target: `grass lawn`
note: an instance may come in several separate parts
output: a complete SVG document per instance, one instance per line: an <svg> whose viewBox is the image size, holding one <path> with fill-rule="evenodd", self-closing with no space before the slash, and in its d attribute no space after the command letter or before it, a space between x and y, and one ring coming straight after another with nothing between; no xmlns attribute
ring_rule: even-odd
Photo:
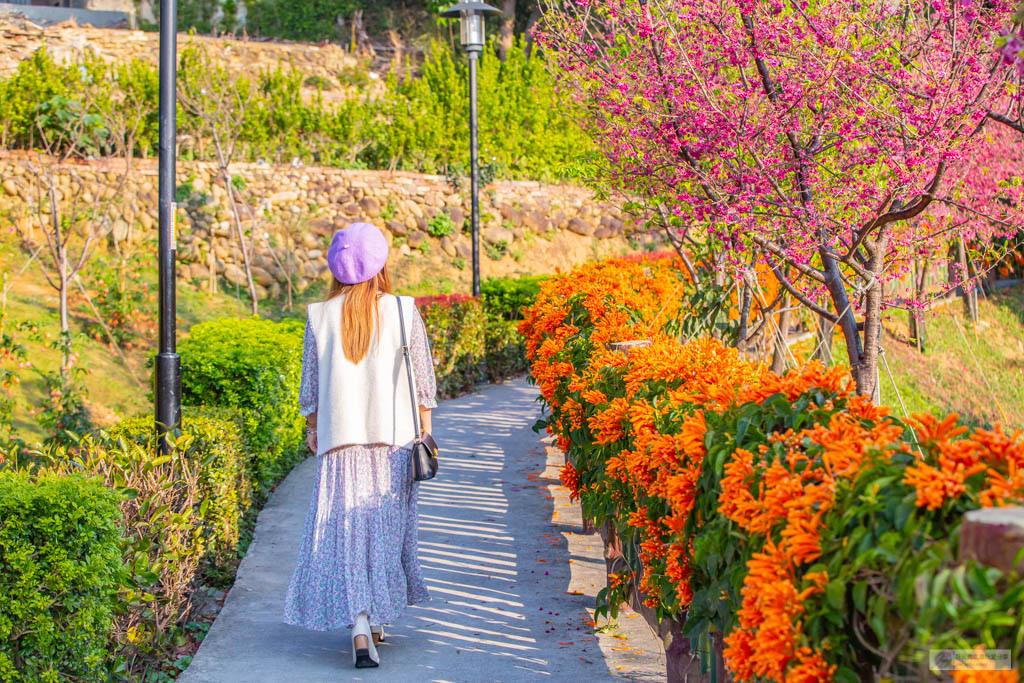
<svg viewBox="0 0 1024 683"><path fill-rule="evenodd" d="M895 415L902 416L901 397L908 413L957 414L970 424L987 425L998 423L1013 429L1024 428L1024 285L1015 285L979 302L979 322L975 325L967 321L960 301L956 300L926 315L926 348L922 354L909 340L908 314L897 310L886 320L882 348L892 374L891 380L884 364L880 364L881 402L892 407ZM841 337L837 334L833 352L837 361L846 363L846 350ZM809 341L799 347L805 354L812 348Z"/></svg>
<svg viewBox="0 0 1024 683"><path fill-rule="evenodd" d="M87 370L81 380L87 391L86 403L94 422L100 427L113 425L123 416L150 410L153 404L150 359L155 352L156 332L140 340L140 346L122 349L123 357L101 336L99 340L83 333L88 329L97 330L95 317L78 291L73 289L71 300L72 331L76 333L75 349L81 358L77 366ZM33 265L21 275L16 276L26 257L9 244L0 248L0 268L12 273L13 285L8 295L7 309L8 317L7 327L27 349L29 359L34 367L47 371L56 370L60 361L59 352L15 329L20 322L31 322L53 339L59 333L58 301L56 291L49 287L37 266ZM242 317L249 314L248 294L242 289L240 298L232 291L211 294L190 284L179 284L177 291L179 340L197 322L224 317ZM34 370L22 370L20 376L19 405L12 418L15 432L31 444L44 434L28 411L30 407L42 405L45 394L45 382ZM260 315L272 319L304 315L304 307L297 304L292 312L285 311L280 303L261 302ZM156 272L144 273L144 280L156 291ZM153 320L158 315L155 296L151 303Z"/></svg>

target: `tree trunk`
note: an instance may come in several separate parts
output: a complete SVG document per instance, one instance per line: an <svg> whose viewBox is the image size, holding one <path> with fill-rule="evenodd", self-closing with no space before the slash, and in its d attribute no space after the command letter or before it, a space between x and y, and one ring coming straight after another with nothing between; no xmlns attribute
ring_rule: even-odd
<svg viewBox="0 0 1024 683"><path fill-rule="evenodd" d="M868 333L868 322L866 318L864 340L862 341L857 322L837 264L826 248L822 248L818 250L822 261L825 284L838 316L838 325L843 333L851 369L858 394L875 396L877 388L877 338L873 350L867 348ZM874 289L876 304L880 310L880 285L876 282ZM881 310L875 312L877 317ZM869 291L869 306L871 299Z"/></svg>
<svg viewBox="0 0 1024 683"><path fill-rule="evenodd" d="M870 245L864 245L868 248L869 256L867 270L874 274L874 279L865 294L862 352L858 363L853 365L851 357L851 368L859 394L869 396L876 405L880 402L880 393L878 365L882 327L881 308L883 296L882 284L879 278L885 267L884 258L888 236L883 235Z"/></svg>
<svg viewBox="0 0 1024 683"><path fill-rule="evenodd" d="M963 280L961 284L960 289L966 317L973 323L978 323L978 313L977 290L970 278L967 259L966 247L962 237L957 239L956 246L957 260Z"/></svg>
<svg viewBox="0 0 1024 683"><path fill-rule="evenodd" d="M926 339L926 329L923 310L911 309L909 313L909 336L913 340L919 352L924 352ZM915 260L914 265L913 281L916 301L919 303L923 301L927 271L927 263Z"/></svg>
<svg viewBox="0 0 1024 683"><path fill-rule="evenodd" d="M255 288L249 254L242 229L240 216L231 181L227 168L223 166L222 173L235 225L236 237L242 255L248 290L250 295L252 315L258 315L258 297Z"/></svg>
<svg viewBox="0 0 1024 683"><path fill-rule="evenodd" d="M71 375L70 371L71 367L71 339L69 325L69 316L68 293L70 282L67 271L66 255L61 247L61 260L58 266L59 288L59 295L60 337L61 363L59 371L61 383L61 390L66 392L70 384Z"/></svg>
<svg viewBox="0 0 1024 683"><path fill-rule="evenodd" d="M826 248L818 250L822 261L825 284L838 315L838 324L844 335L852 375L858 395L868 396L877 404L880 400L878 376L878 362L881 326L882 285L878 278L884 267L884 258L887 236L883 235L876 240L865 240L864 246L870 255L865 269L874 274L873 282L866 291L864 305L864 320L862 324L857 323L854 312L837 264Z"/></svg>
<svg viewBox="0 0 1024 683"><path fill-rule="evenodd" d="M400 83L403 79L402 77L403 53L403 44L400 36L397 31L389 30L388 33L389 42L393 50L391 64L392 71Z"/></svg>
<svg viewBox="0 0 1024 683"><path fill-rule="evenodd" d="M502 5L502 13L500 21L499 37L497 44L497 56L502 61L506 60L508 53L512 48L514 43L514 33L516 13L516 0L503 0Z"/></svg>
<svg viewBox="0 0 1024 683"><path fill-rule="evenodd" d="M773 335L775 340L773 358L771 366L772 372L780 375L786 371L786 357L788 353L788 334L790 323L791 312L789 309L789 296L784 296L781 303L784 310L779 314L777 334Z"/></svg>
<svg viewBox="0 0 1024 683"><path fill-rule="evenodd" d="M750 311L752 302L752 290L745 277L740 280L739 301L739 327L736 342L736 347L742 352L748 351L748 332Z"/></svg>
<svg viewBox="0 0 1024 683"><path fill-rule="evenodd" d="M60 329L62 333L69 332L69 319L68 290L69 284L66 269L66 263L62 262L59 266L59 309Z"/></svg>
<svg viewBox="0 0 1024 683"><path fill-rule="evenodd" d="M208 280L208 290L210 294L215 294L217 291L217 278L216 257L211 245L211 248L207 257L209 271Z"/></svg>
<svg viewBox="0 0 1024 683"><path fill-rule="evenodd" d="M369 37L365 29L363 21L363 9L354 10L352 20L354 51L360 54L366 54L370 56L375 56L375 52Z"/></svg>

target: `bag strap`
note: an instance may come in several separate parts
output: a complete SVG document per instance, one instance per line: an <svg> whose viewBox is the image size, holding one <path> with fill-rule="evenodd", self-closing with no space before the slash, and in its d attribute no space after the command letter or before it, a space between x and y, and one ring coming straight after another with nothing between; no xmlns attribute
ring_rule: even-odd
<svg viewBox="0 0 1024 683"><path fill-rule="evenodd" d="M409 346L404 319L402 298L396 296L401 333L402 343L402 351L407 371L407 375L412 406L412 410L415 434L414 439L415 443L419 443L421 439L421 433L420 418L417 403L411 363Z"/></svg>

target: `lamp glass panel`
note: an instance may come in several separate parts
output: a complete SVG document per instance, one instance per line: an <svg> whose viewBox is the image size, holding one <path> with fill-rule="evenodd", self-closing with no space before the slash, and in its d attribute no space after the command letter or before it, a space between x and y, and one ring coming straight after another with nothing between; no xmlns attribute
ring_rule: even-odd
<svg viewBox="0 0 1024 683"><path fill-rule="evenodd" d="M464 46L481 46L485 44L484 27L484 20L482 15L473 13L474 14L464 14L461 19L461 41Z"/></svg>

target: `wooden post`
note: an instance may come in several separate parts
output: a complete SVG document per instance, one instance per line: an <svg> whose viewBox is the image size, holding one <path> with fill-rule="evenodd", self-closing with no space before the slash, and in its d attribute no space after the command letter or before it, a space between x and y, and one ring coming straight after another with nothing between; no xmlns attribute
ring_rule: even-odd
<svg viewBox="0 0 1024 683"><path fill-rule="evenodd" d="M630 340L628 341L608 342L608 348L614 351L626 354L632 349L637 348L649 347L651 344L651 340Z"/></svg>
<svg viewBox="0 0 1024 683"><path fill-rule="evenodd" d="M997 568L1005 572L1013 570L1024 573L1024 560L1015 562L1024 547L1024 507L1015 506L999 508L986 508L969 511L965 515L960 534L959 553L959 561L975 560L983 564Z"/></svg>
<svg viewBox="0 0 1024 683"><path fill-rule="evenodd" d="M597 528L593 520L589 519L586 515L581 515L582 519L582 533L586 535L597 533ZM576 463L572 461L567 452L563 452L563 458L566 463L570 463L576 468Z"/></svg>
<svg viewBox="0 0 1024 683"><path fill-rule="evenodd" d="M667 679L667 683L711 683L710 675L701 672L700 661L691 646L690 640L682 635L684 618L659 620L655 610L645 605L646 595L636 590L631 590L626 600L632 610L643 617L665 646ZM621 542L611 524L607 522L599 531L605 547L606 571L610 582L610 574L620 574L625 563L622 553ZM718 670L719 674L717 683L725 682L724 667L720 664ZM720 641L715 641L715 654L721 660L722 647Z"/></svg>

